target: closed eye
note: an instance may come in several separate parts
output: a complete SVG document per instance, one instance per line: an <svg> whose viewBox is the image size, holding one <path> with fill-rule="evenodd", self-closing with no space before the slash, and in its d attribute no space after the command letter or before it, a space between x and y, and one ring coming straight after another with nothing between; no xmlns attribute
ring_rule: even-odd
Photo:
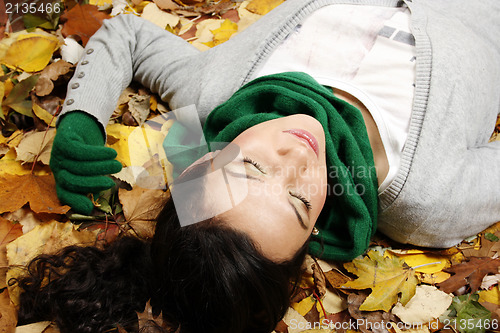
<svg viewBox="0 0 500 333"><path fill-rule="evenodd" d="M302 201L308 211L310 211L312 208L312 206L309 200L308 201L305 197L298 193L292 192L290 192L290 196L291 195Z"/></svg>
<svg viewBox="0 0 500 333"><path fill-rule="evenodd" d="M246 157L244 157L243 160L244 163L248 163L252 165L258 170L262 173L265 174L266 174L263 167L257 162L250 158Z"/></svg>

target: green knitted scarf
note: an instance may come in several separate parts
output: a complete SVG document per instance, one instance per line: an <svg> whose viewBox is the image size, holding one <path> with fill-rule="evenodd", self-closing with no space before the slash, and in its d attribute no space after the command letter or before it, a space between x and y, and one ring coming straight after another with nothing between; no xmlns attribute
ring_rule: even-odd
<svg viewBox="0 0 500 333"><path fill-rule="evenodd" d="M312 116L320 122L324 128L326 140L326 158L328 170L329 196L316 224L320 234L313 235L310 245L310 253L325 259L340 260L351 260L365 251L376 229L377 213L377 181L373 157L364 121L359 110L334 96L332 91L322 86L306 73L289 72L261 77L247 84L237 91L230 99L213 110L208 117L204 126L204 133L207 142L230 142L243 131L259 123L281 117L297 114L306 114Z"/></svg>
<svg viewBox="0 0 500 333"><path fill-rule="evenodd" d="M230 99L213 110L207 118L203 131L207 142L230 142L243 131L259 123L281 117L297 114L305 114L315 117L322 125L325 131L329 194L324 207L316 224L319 234L313 235L310 244L310 252L320 258L335 260L351 260L365 251L376 229L377 209L377 181L372 152L363 118L359 110L334 96L332 91L322 86L306 73L289 72L261 77L247 84L237 91ZM182 132L187 130L178 122L173 125L163 143L168 159L174 166L174 177L197 159L206 148L200 147L198 142L186 142Z"/></svg>

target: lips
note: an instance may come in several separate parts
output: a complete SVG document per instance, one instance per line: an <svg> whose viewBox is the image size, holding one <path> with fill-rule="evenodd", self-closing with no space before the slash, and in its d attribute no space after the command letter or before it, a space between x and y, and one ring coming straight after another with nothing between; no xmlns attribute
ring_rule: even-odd
<svg viewBox="0 0 500 333"><path fill-rule="evenodd" d="M291 134L306 142L309 146L315 153L318 157L319 155L319 147L317 139L309 132L305 130L301 129L292 129L284 131L283 132Z"/></svg>

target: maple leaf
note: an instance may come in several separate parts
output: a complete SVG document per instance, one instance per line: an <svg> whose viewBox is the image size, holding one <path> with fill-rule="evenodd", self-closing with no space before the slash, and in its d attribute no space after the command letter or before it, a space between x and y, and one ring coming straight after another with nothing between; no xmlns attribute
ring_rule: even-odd
<svg viewBox="0 0 500 333"><path fill-rule="evenodd" d="M476 249L477 248L467 248L462 250L462 252L466 258L473 257L492 257L496 252L500 250L500 241L494 241L487 239L485 233L482 233L480 239L480 248Z"/></svg>
<svg viewBox="0 0 500 333"><path fill-rule="evenodd" d="M122 205L124 215L128 225L138 237L145 239L149 239L154 235L155 219L163 207L163 203L168 199L169 193L162 190L151 190L135 187L130 191L120 188L119 191L119 198Z"/></svg>
<svg viewBox="0 0 500 333"><path fill-rule="evenodd" d="M52 175L38 176L31 174L25 175L10 175L0 176L0 213L8 212L12 212L22 207L28 203L33 211L37 213L43 213L64 214L71 208L68 206L62 206L58 200L55 188L55 181Z"/></svg>
<svg viewBox="0 0 500 333"><path fill-rule="evenodd" d="M0 217L0 289L6 288L6 281L5 277L8 269L8 263L6 255L6 246L7 244L23 234L22 230L22 226L18 223L13 223L6 219Z"/></svg>
<svg viewBox="0 0 500 333"><path fill-rule="evenodd" d="M4 333L13 332L16 330L17 320L17 311L15 307L12 303L10 299L8 290L6 288L0 295L0 332L6 332Z"/></svg>
<svg viewBox="0 0 500 333"><path fill-rule="evenodd" d="M438 285L441 290L448 293L454 292L460 288L469 284L472 294L478 290L485 275L490 274L494 274L498 272L498 268L500 265L500 258L478 257L471 257L468 261L451 267L445 270L445 272L454 273L451 277Z"/></svg>
<svg viewBox="0 0 500 333"><path fill-rule="evenodd" d="M90 38L100 27L104 19L110 18L110 16L105 13L98 10L97 7L90 5L83 5L77 4L70 10L61 16L61 19L66 20L61 32L65 38L71 35L78 35L82 40L83 45L85 46Z"/></svg>
<svg viewBox="0 0 500 333"><path fill-rule="evenodd" d="M155 332L154 328L166 328L168 332L172 332L172 327L169 327L168 323L164 320L161 313L156 316L153 314L153 310L151 304L150 306L150 301L148 301L143 312L136 312L138 317L139 325L139 331L141 332L148 331L148 328L152 328Z"/></svg>
<svg viewBox="0 0 500 333"><path fill-rule="evenodd" d="M414 296L418 280L413 269L407 268L403 260L395 257L391 258L384 257L376 251L369 251L367 256L360 259L356 259L343 265L349 272L358 276L358 280L350 281L343 285L343 288L362 289L372 289L371 293L359 308L363 311L373 311L378 310L389 311L393 305L398 301L398 294L401 294L400 302L404 305Z"/></svg>
<svg viewBox="0 0 500 333"><path fill-rule="evenodd" d="M56 132L54 128L48 130L43 132L30 132L26 133L16 149L17 156L16 160L21 161L23 165L23 163L39 161L43 164L49 165L51 151L52 145Z"/></svg>

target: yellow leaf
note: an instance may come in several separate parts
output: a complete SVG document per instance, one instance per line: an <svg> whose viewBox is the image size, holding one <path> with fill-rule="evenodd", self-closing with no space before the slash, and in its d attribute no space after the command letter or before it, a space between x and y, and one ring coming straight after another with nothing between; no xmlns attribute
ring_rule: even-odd
<svg viewBox="0 0 500 333"><path fill-rule="evenodd" d="M98 6L104 6L106 4L112 5L112 0L89 0L89 4L91 5Z"/></svg>
<svg viewBox="0 0 500 333"><path fill-rule="evenodd" d="M489 290L483 290L479 292L479 302L487 302L492 303L498 305L500 305L500 288L497 284L497 286L492 288Z"/></svg>
<svg viewBox="0 0 500 333"><path fill-rule="evenodd" d="M360 307L361 311L369 311L382 310L387 312L398 300L398 296L401 292L400 302L404 305L413 297L418 280L415 274L414 270L404 267L404 261L396 257L392 258L383 257L378 251L369 251L367 256L360 259L355 259L351 262L344 264L344 266L349 272L357 275L358 279L348 282L343 286L344 288L363 289L369 288L373 290Z"/></svg>
<svg viewBox="0 0 500 333"><path fill-rule="evenodd" d="M411 250L400 252L393 250L389 250L388 253L396 256L403 259L408 266L414 267L416 272L426 273L430 274L440 272L445 268L450 266L450 264L447 258L448 257L436 255L431 252L426 252L419 250Z"/></svg>
<svg viewBox="0 0 500 333"><path fill-rule="evenodd" d="M23 137L23 131L21 130L17 130L7 138L0 136L0 144L6 144L9 148L13 148L17 146L19 144Z"/></svg>
<svg viewBox="0 0 500 333"><path fill-rule="evenodd" d="M46 110L40 106L36 103L33 103L32 108L34 114L48 125L51 127L55 127L55 125L57 117L55 117Z"/></svg>
<svg viewBox="0 0 500 333"><path fill-rule="evenodd" d="M3 99L5 91L5 86L3 82L0 82L0 106L1 106ZM0 118L5 119L5 116L2 109L0 107Z"/></svg>
<svg viewBox="0 0 500 333"><path fill-rule="evenodd" d="M241 3L237 10L238 12L238 16L240 17L240 21L238 21L238 25L240 33L242 31L254 23L262 17L262 16L251 12L247 10L247 6L250 4L250 0L246 0Z"/></svg>
<svg viewBox="0 0 500 333"><path fill-rule="evenodd" d="M130 156L128 143L128 139L129 135L133 132L136 127L127 126L119 124L111 124L106 127L106 131L108 136L108 145L117 151L118 155L116 159L121 162L123 166L130 166Z"/></svg>
<svg viewBox="0 0 500 333"><path fill-rule="evenodd" d="M12 149L5 155L0 160L0 175L4 175L8 174L13 175L24 175L32 173L32 165L26 165L22 166L20 162L16 160L17 156L15 150L16 149ZM39 176L46 175L51 173L49 166L43 166L43 167L36 165L34 169L34 174Z"/></svg>
<svg viewBox="0 0 500 333"><path fill-rule="evenodd" d="M238 25L230 20L226 18L219 28L212 30L213 36L214 34L213 41L213 46L215 46L223 43L230 39L231 36L238 31Z"/></svg>
<svg viewBox="0 0 500 333"><path fill-rule="evenodd" d="M451 275L449 273L442 271L439 272L430 274L422 273L420 277L421 282L433 285L439 283L440 283L448 279Z"/></svg>
<svg viewBox="0 0 500 333"><path fill-rule="evenodd" d="M196 25L196 32L195 34L196 40L192 42L192 45L199 49L200 51L204 51L209 49L211 47L207 45L213 46L213 40L214 36L212 31L220 28L224 20L220 19L208 19L201 22Z"/></svg>
<svg viewBox="0 0 500 333"><path fill-rule="evenodd" d="M264 15L266 14L276 7L284 2L284 0L254 0L250 2L250 4L245 8L249 11L256 14L260 15Z"/></svg>
<svg viewBox="0 0 500 333"><path fill-rule="evenodd" d="M52 57L53 52L59 47L60 43L58 39L54 36L35 33L18 36L20 37L10 46L2 60L4 64L11 68L19 68L27 72L33 72L40 71L46 67Z"/></svg>
<svg viewBox="0 0 500 333"><path fill-rule="evenodd" d="M25 273L24 267L31 259L40 254L52 254L66 246L77 244L80 245L96 245L97 231L77 230L77 226L70 222L62 223L54 220L40 225L7 245L7 256L10 268L7 274L7 281L12 278L18 278ZM14 304L18 304L19 289L15 285L8 287L11 298Z"/></svg>
<svg viewBox="0 0 500 333"><path fill-rule="evenodd" d="M303 274L300 281L299 288L307 289L310 288L314 287L314 279L312 275L309 275Z"/></svg>
<svg viewBox="0 0 500 333"><path fill-rule="evenodd" d="M166 158L162 144L168 130L173 122L173 120L165 122L160 131L154 129L149 126L147 122L139 127L131 126L127 126L119 124L112 124L107 127L107 134L115 139L109 141L109 146L117 150L118 154L118 160L125 166L144 166L152 161L154 157L159 160L164 160Z"/></svg>
<svg viewBox="0 0 500 333"><path fill-rule="evenodd" d="M316 301L312 295L306 298L297 303L294 303L291 305L293 309L297 311L301 316L303 316L309 312L312 308L315 305Z"/></svg>

